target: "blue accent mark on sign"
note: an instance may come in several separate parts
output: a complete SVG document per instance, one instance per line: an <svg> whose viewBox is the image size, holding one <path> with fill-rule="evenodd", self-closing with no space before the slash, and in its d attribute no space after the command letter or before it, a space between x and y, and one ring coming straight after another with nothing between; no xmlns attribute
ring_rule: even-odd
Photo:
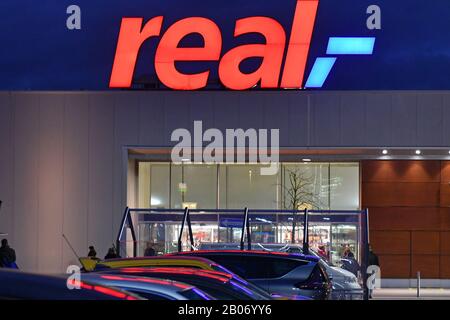
<svg viewBox="0 0 450 320"><path fill-rule="evenodd" d="M334 55L340 55L338 54L347 55L353 54L358 55L370 55L373 53L375 42L375 37L330 37L329 40L327 50L327 54Z"/></svg>
<svg viewBox="0 0 450 320"><path fill-rule="evenodd" d="M321 88L328 76L333 66L337 59L333 57L320 57L316 59L310 74L308 78L306 83L305 88Z"/></svg>

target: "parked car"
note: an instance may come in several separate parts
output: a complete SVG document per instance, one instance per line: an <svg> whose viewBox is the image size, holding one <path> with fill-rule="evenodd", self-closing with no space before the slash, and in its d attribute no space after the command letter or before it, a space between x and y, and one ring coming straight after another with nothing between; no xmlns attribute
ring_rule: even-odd
<svg viewBox="0 0 450 320"><path fill-rule="evenodd" d="M227 272L228 271L218 264L210 260L201 257L175 256L166 255L164 256L144 257L130 258L124 258L105 260L93 260L89 258L81 258L80 261L85 271L99 271L107 269L137 267L182 267L195 268L207 270Z"/></svg>
<svg viewBox="0 0 450 320"><path fill-rule="evenodd" d="M169 267L174 268L178 267L195 268L203 270L217 271L225 273L231 276L235 281L253 286L253 290L259 290L261 295L269 295L266 291L250 283L226 268L210 260L201 257L165 255L166 256L160 256L140 258L127 258L115 259L104 261L97 261L95 265L92 265L88 268L93 271L103 271L121 268L140 267ZM291 293L288 295L273 294L268 296L278 299L304 300L309 298L298 294Z"/></svg>
<svg viewBox="0 0 450 320"><path fill-rule="evenodd" d="M295 294L309 297L316 300L329 299L331 294L332 284L318 257L300 254L293 254L278 252L256 251L218 250L200 250L170 254L176 256L193 256L207 258L219 264L245 279L257 285L271 294L279 294L285 296L289 296Z"/></svg>
<svg viewBox="0 0 450 320"><path fill-rule="evenodd" d="M335 266L321 256L314 250L310 250L310 254L320 258L320 263L327 273L332 283L332 290L331 299L336 300L362 300L364 297L363 289L356 276L352 273L342 268ZM291 253L303 253L303 249L301 245L295 244L270 244L252 243L252 249L257 250L262 250L271 252L275 251ZM236 250L237 245L232 243L227 244L215 243L205 243L200 246L200 249L210 249L227 247L228 249L235 248Z"/></svg>
<svg viewBox="0 0 450 320"><path fill-rule="evenodd" d="M10 270L0 269L0 299L7 300L142 300L140 296L119 289L113 288L98 284L94 284L83 280L79 281L75 280L69 282L74 285L78 285L80 289L69 289L67 284L68 280L68 276L53 276L28 273L15 270Z"/></svg>
<svg viewBox="0 0 450 320"><path fill-rule="evenodd" d="M150 278L146 277L143 277L136 273L131 273L133 276L122 273L117 275L100 273L83 273L82 276L83 281L87 281L91 283L122 289L136 294L149 300L214 300L214 298L207 293L191 285L185 283L172 280L162 279L155 277Z"/></svg>
<svg viewBox="0 0 450 320"><path fill-rule="evenodd" d="M94 274L105 279L118 279L122 277L131 275L143 278L159 278L168 279L176 281L181 281L187 284L194 286L215 298L221 300L272 300L273 298L267 293L244 280L240 281L231 275L227 273L216 271L212 271L189 268L157 267L151 268L130 268L112 269Z"/></svg>

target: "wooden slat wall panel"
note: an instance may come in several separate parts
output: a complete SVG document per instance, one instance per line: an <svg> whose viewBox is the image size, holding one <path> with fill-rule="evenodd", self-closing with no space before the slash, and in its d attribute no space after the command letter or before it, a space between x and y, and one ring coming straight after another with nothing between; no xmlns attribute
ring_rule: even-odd
<svg viewBox="0 0 450 320"><path fill-rule="evenodd" d="M443 207L450 207L450 184L448 183L441 183L440 186L440 206Z"/></svg>
<svg viewBox="0 0 450 320"><path fill-rule="evenodd" d="M450 232L446 231L448 232L441 232L440 235L440 254L443 255L450 255Z"/></svg>
<svg viewBox="0 0 450 320"><path fill-rule="evenodd" d="M450 230L450 208L441 208L439 209L440 213L440 230Z"/></svg>
<svg viewBox="0 0 450 320"><path fill-rule="evenodd" d="M440 255L413 255L411 261L412 259L411 268L411 278L416 277L418 270L421 274L421 278L439 278L440 268Z"/></svg>
<svg viewBox="0 0 450 320"><path fill-rule="evenodd" d="M362 176L362 182L405 182L409 183L414 182L440 182L441 168L440 161L364 161L364 168Z"/></svg>
<svg viewBox="0 0 450 320"><path fill-rule="evenodd" d="M445 279L449 279L450 277L450 255L441 255L440 258L440 278Z"/></svg>
<svg viewBox="0 0 450 320"><path fill-rule="evenodd" d="M387 254L404 255L409 255L411 250L411 239L410 232L404 231L373 231L371 234L371 244L374 250L378 254L383 255Z"/></svg>
<svg viewBox="0 0 450 320"><path fill-rule="evenodd" d="M442 213L440 209L435 207L426 207L422 208L412 207L369 207L370 223L371 230L435 230L439 229L442 224Z"/></svg>
<svg viewBox="0 0 450 320"><path fill-rule="evenodd" d="M429 254L438 255L440 254L440 233L433 231L413 231L412 234L412 254L420 254L425 255Z"/></svg>
<svg viewBox="0 0 450 320"><path fill-rule="evenodd" d="M450 183L450 161L441 161L441 180L440 178L441 183Z"/></svg>
<svg viewBox="0 0 450 320"><path fill-rule="evenodd" d="M411 270L411 266L410 262L411 260L410 255L379 255L379 259L381 267L381 278L409 278Z"/></svg>
<svg viewBox="0 0 450 320"><path fill-rule="evenodd" d="M383 182L378 183L363 183L362 187L363 197L363 204L367 207L438 207L439 205L440 183L416 183Z"/></svg>
<svg viewBox="0 0 450 320"><path fill-rule="evenodd" d="M362 206L369 208L370 216L371 240L374 249L384 258L381 259L382 277L389 278L415 278L418 270L423 278L450 278L450 272L450 216L450 161L362 161ZM408 273L402 264L406 264L411 267ZM408 262L406 257L411 257Z"/></svg>

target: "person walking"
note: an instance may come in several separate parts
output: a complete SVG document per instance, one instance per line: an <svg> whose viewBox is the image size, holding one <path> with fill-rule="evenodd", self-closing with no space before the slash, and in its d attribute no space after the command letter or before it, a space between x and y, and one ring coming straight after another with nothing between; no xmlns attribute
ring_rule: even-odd
<svg viewBox="0 0 450 320"><path fill-rule="evenodd" d="M0 252L0 266L4 268L9 268L18 269L16 262L16 254L14 249L9 246L8 241L7 239L2 239L1 243Z"/></svg>

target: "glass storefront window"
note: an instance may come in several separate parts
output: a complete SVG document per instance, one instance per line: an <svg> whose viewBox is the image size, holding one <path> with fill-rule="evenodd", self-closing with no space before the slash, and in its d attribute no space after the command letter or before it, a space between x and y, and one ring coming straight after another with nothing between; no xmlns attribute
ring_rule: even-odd
<svg viewBox="0 0 450 320"><path fill-rule="evenodd" d="M329 164L325 163L300 163L298 164L287 164L283 165L283 183L282 187L283 197L283 209L293 209L294 203L296 203L297 209L329 209Z"/></svg>
<svg viewBox="0 0 450 320"><path fill-rule="evenodd" d="M170 207L169 191L170 187L170 166L167 164L151 164L150 169L149 181L148 181L150 193L150 204L151 208L166 208ZM149 195L143 195L145 197Z"/></svg>
<svg viewBox="0 0 450 320"><path fill-rule="evenodd" d="M260 165L251 164L247 165L226 165L226 208L242 208L246 207L258 209L274 209L278 208L278 188L279 186L278 175L261 175L260 170L262 166Z"/></svg>
<svg viewBox="0 0 450 320"><path fill-rule="evenodd" d="M171 200L172 208L183 208L187 206L191 208L216 208L217 196L217 166L213 165L186 165L172 165L171 184Z"/></svg>
<svg viewBox="0 0 450 320"><path fill-rule="evenodd" d="M341 164L330 164L330 183L331 187L330 198L330 207L334 210L340 210L344 209L351 210L356 210L360 208L359 197L359 168L358 164Z"/></svg>
<svg viewBox="0 0 450 320"><path fill-rule="evenodd" d="M256 209L292 209L292 194L294 190L299 195L297 201L297 209L350 210L355 210L360 207L359 194L359 163L282 163L278 174L265 176L260 174L261 165L255 164L212 165L194 164L175 165L168 163L146 162L139 162L138 179L138 203L140 207L163 208L182 208L186 206L191 208L208 209L222 208L227 209L240 209L246 207ZM293 175L298 185L293 187L292 179Z"/></svg>

